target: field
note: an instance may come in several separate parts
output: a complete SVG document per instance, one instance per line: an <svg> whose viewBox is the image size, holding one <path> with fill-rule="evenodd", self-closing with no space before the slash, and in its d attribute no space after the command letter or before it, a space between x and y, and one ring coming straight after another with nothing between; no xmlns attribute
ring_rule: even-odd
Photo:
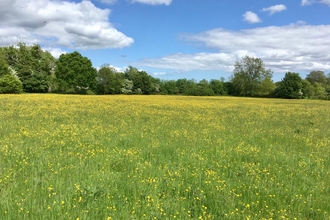
<svg viewBox="0 0 330 220"><path fill-rule="evenodd" d="M0 95L0 219L7 219L280 219L330 219L330 101L290 100L219 97L149 96L93 96L47 95Z"/></svg>

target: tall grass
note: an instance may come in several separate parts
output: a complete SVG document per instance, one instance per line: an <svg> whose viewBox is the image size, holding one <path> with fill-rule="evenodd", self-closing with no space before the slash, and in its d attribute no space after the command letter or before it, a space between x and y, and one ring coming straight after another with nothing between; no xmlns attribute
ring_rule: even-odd
<svg viewBox="0 0 330 220"><path fill-rule="evenodd" d="M280 219L330 219L330 195L330 102L320 101L261 99L218 97L209 98L165 96L80 96L58 95L1 95L0 103L0 219L7 219Z"/></svg>

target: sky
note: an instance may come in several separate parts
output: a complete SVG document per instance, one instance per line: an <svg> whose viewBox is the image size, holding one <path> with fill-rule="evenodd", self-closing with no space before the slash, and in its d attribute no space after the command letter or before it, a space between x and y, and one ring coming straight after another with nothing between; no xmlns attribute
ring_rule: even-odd
<svg viewBox="0 0 330 220"><path fill-rule="evenodd" d="M108 64L114 67L119 71L124 71L129 65L145 71L155 77L168 80L183 78L199 80L204 79L228 79L232 74L235 62L240 60L246 55L262 59L267 69L271 69L273 73L273 81L280 81L286 72L297 72L304 78L310 71L321 70L330 73L330 0L221 0L0 0L0 46L14 45L18 42L23 42L29 45L38 44L58 58L61 54L77 51L92 61L94 67L98 68L104 64Z"/></svg>

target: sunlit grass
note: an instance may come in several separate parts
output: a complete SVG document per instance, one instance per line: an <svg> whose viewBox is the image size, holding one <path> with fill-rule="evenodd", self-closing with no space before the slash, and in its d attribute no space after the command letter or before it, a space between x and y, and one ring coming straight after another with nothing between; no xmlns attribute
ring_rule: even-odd
<svg viewBox="0 0 330 220"><path fill-rule="evenodd" d="M170 96L80 96L58 95L0 95L0 219L189 219L330 219L330 174L330 102L322 101L235 98L227 97L213 97L209 98Z"/></svg>

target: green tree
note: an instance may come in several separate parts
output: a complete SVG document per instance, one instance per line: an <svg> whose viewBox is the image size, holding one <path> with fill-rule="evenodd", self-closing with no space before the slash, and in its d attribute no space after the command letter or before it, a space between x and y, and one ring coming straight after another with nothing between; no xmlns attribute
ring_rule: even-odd
<svg viewBox="0 0 330 220"><path fill-rule="evenodd" d="M133 83L132 81L127 79L123 79L121 90L122 93L125 94L133 94Z"/></svg>
<svg viewBox="0 0 330 220"><path fill-rule="evenodd" d="M98 89L99 93L104 94L115 94L116 88L116 77L115 75L117 71L112 67L108 65L104 65L99 69L97 77L98 85Z"/></svg>
<svg viewBox="0 0 330 220"><path fill-rule="evenodd" d="M214 79L213 78L210 82L210 86L213 91L215 95L225 95L225 90L223 81Z"/></svg>
<svg viewBox="0 0 330 220"><path fill-rule="evenodd" d="M304 79L303 81L302 79L302 93L304 98L313 98L314 94L314 88L310 82L308 80Z"/></svg>
<svg viewBox="0 0 330 220"><path fill-rule="evenodd" d="M11 72L7 63L0 55L0 77L4 76L5 75L10 75L11 73Z"/></svg>
<svg viewBox="0 0 330 220"><path fill-rule="evenodd" d="M241 61L236 61L235 66L234 72L232 76L232 83L237 95L250 96L256 96L261 82L267 78L271 78L272 74L271 70L266 70L263 62L260 58L256 58L247 56L244 56Z"/></svg>
<svg viewBox="0 0 330 220"><path fill-rule="evenodd" d="M277 87L276 95L279 97L283 98L296 99L301 98L303 94L302 89L303 81L299 74L297 73L291 72L287 72L281 82L278 88Z"/></svg>
<svg viewBox="0 0 330 220"><path fill-rule="evenodd" d="M97 69L93 68L92 63L87 57L83 57L79 52L76 51L71 53L66 54L62 54L57 61L56 64L55 74L58 81L59 90L65 92L71 91L75 93L84 93L88 90L94 90L97 84L96 78L97 76Z"/></svg>
<svg viewBox="0 0 330 220"><path fill-rule="evenodd" d="M0 51L0 92L1 94L16 93L21 93L23 92L22 88L22 84L20 80L15 76L13 74L9 68L4 56L3 55L2 51Z"/></svg>
<svg viewBox="0 0 330 220"><path fill-rule="evenodd" d="M22 83L18 78L11 74L7 74L0 77L0 94L18 94L23 92Z"/></svg>
<svg viewBox="0 0 330 220"><path fill-rule="evenodd" d="M314 98L317 99L326 99L327 97L327 93L325 88L320 84L316 82L316 84L315 82L313 86L314 88Z"/></svg>
<svg viewBox="0 0 330 220"><path fill-rule="evenodd" d="M36 72L36 73L28 71L22 71L24 72L20 72L18 75L19 78L22 83L24 92L31 93L44 93L48 92L49 87L48 78L46 75Z"/></svg>
<svg viewBox="0 0 330 220"><path fill-rule="evenodd" d="M55 65L55 58L47 51L43 51L40 46L41 45L36 44L28 47L25 43L18 43L17 46L11 46L3 48L6 58L6 60L12 69L23 83L23 88L25 92L46 92L54 87L51 82L51 75L53 74Z"/></svg>
<svg viewBox="0 0 330 220"><path fill-rule="evenodd" d="M269 96L273 93L275 89L275 85L271 78L270 77L266 77L265 79L261 81L257 91L258 96Z"/></svg>
<svg viewBox="0 0 330 220"><path fill-rule="evenodd" d="M324 72L325 71L314 71L310 72L306 77L306 81L307 79L313 86L316 82L317 83L322 86L325 87L327 83L327 78Z"/></svg>
<svg viewBox="0 0 330 220"><path fill-rule="evenodd" d="M138 69L131 66L130 66L126 69L125 73L125 77L129 80L133 82L133 93L136 94L152 94L154 91L155 93L155 87L153 86L152 79L145 71L139 71Z"/></svg>

